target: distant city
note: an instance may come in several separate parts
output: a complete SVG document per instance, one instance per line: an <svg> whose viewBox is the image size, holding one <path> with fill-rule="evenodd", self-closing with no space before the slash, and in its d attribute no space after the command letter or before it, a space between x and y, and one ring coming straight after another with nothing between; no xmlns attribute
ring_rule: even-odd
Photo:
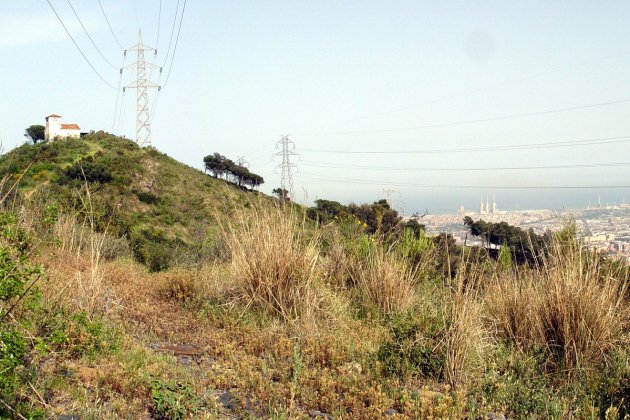
<svg viewBox="0 0 630 420"><path fill-rule="evenodd" d="M537 233L541 234L547 231L559 231L571 218L575 220L580 236L588 247L630 260L630 204L623 202L617 205L602 204L599 200L595 205L589 203L585 209L558 210L542 209L510 211L500 210L494 196L481 196L479 208L473 211L460 206L456 213L436 215L430 214L421 217L417 215L413 216L419 218L420 223L425 225L428 234L432 235L442 232L447 232L453 235L458 242L473 245L481 243L479 238L472 238L462 221L465 216L469 216L475 220L482 219L493 223L504 222L527 230L532 229Z"/></svg>

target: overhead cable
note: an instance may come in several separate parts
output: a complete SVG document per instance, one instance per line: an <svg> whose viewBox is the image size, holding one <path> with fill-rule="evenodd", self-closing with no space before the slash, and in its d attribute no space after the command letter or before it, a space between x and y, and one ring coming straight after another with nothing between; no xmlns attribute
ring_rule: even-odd
<svg viewBox="0 0 630 420"><path fill-rule="evenodd" d="M106 85L115 90L116 87L109 83L96 69L88 59L75 40L70 33L63 21L50 1L51 0L46 0L48 4L52 10L62 26L67 34L70 38L75 46L86 62L97 76L103 81Z"/></svg>

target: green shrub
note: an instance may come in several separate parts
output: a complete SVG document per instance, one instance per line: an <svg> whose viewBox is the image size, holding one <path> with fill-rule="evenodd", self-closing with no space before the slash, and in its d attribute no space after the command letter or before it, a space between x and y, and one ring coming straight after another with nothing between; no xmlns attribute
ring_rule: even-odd
<svg viewBox="0 0 630 420"><path fill-rule="evenodd" d="M506 348L499 348L493 358L494 362L488 368L480 385L469 399L470 409L476 412L480 407L471 407L478 403L483 404L485 410L500 410L509 418L560 418L563 413L563 406L561 394L552 387L540 370L540 360L537 355L512 352Z"/></svg>
<svg viewBox="0 0 630 420"><path fill-rule="evenodd" d="M166 420L177 420L186 418L188 415L197 413L200 407L199 400L188 384L184 384L175 380L160 380L154 379L151 383L151 396L153 401L152 414L154 418Z"/></svg>
<svg viewBox="0 0 630 420"><path fill-rule="evenodd" d="M16 390L22 385L24 372L27 364L28 344L24 334L30 324L30 312L37 307L38 295L34 286L42 273L42 268L32 265L29 259L31 247L30 238L22 228L17 225L15 215L6 213L0 213L0 308L0 375L0 399L21 411L28 412L19 408L22 398L17 396ZM1 418L10 418L15 416L15 412L6 410L6 406L1 406L0 413Z"/></svg>
<svg viewBox="0 0 630 420"><path fill-rule="evenodd" d="M113 176L109 167L100 163L94 162L90 159L84 159L72 165L62 173L59 179L59 183L63 185L79 182L80 183L84 182L101 184L105 184L113 180Z"/></svg>
<svg viewBox="0 0 630 420"><path fill-rule="evenodd" d="M53 351L64 354L71 358L92 357L113 352L119 348L119 334L111 328L101 318L91 319L83 312L71 315L62 309L54 313L46 314L39 328L39 350L43 352Z"/></svg>
<svg viewBox="0 0 630 420"><path fill-rule="evenodd" d="M178 240L169 240L165 235L163 231L149 228L133 231L130 240L131 248L136 259L141 263L147 266L151 272L157 272L166 270L171 266L175 253L175 249L180 245L186 245Z"/></svg>
<svg viewBox="0 0 630 420"><path fill-rule="evenodd" d="M390 338L383 343L378 350L377 357L385 374L403 378L411 376L418 376L439 379L443 372L445 361L445 353L441 351L440 344L444 337L444 330L441 321L431 314L420 314L409 312L405 314L393 315L388 321L391 333Z"/></svg>
<svg viewBox="0 0 630 420"><path fill-rule="evenodd" d="M139 191L141 192L136 192L136 194L139 200L144 203L154 205L154 204L158 204L160 202L160 198L156 195L150 192L145 192Z"/></svg>

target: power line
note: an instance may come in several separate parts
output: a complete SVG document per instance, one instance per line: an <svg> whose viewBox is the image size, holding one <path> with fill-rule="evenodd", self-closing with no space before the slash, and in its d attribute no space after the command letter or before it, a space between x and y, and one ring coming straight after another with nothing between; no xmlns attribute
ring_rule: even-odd
<svg viewBox="0 0 630 420"><path fill-rule="evenodd" d="M179 8L180 0L178 0L176 6L175 15L174 13L173 21L170 38L169 39L169 43L167 49L167 53L166 53L164 62L161 67L164 67L167 63L171 48L175 30L177 19L177 17L179 13Z"/></svg>
<svg viewBox="0 0 630 420"><path fill-rule="evenodd" d="M303 161L300 166L327 168L350 169L364 170L393 171L445 172L450 171L481 171L534 170L557 169L597 168L604 167L617 167L630 166L630 162L620 162L602 163L584 164L562 165L538 166L504 167L459 168L452 167L450 168L424 167L382 167L363 165L349 165L333 164L321 162L315 162Z"/></svg>
<svg viewBox="0 0 630 420"><path fill-rule="evenodd" d="M103 77L95 68L92 64L88 59L72 36L59 15L54 7L50 1L51 0L46 0L48 4L52 10L62 26L72 41L75 46L86 62L97 76L108 86L113 89L117 89L105 79Z"/></svg>
<svg viewBox="0 0 630 420"><path fill-rule="evenodd" d="M165 88L167 84L170 77L171 72L178 45L178 42L181 30L184 14L186 7L187 0L184 0L178 29L175 43L172 56L171 55L171 60L164 84L161 88Z"/></svg>
<svg viewBox="0 0 630 420"><path fill-rule="evenodd" d="M116 135L120 136L120 128L122 115L124 111L125 99L125 90L123 90L121 99L120 108L116 129L115 131Z"/></svg>
<svg viewBox="0 0 630 420"><path fill-rule="evenodd" d="M465 125L486 122L520 118L549 114L554 113L585 109L611 105L630 102L630 98L599 103L576 106L542 111L524 113L493 117L479 119L458 121L453 122L395 128L387 129L365 130L350 131L297 133L297 135L308 136L352 135L359 134L370 134L396 132L417 130L429 128L436 128Z"/></svg>
<svg viewBox="0 0 630 420"><path fill-rule="evenodd" d="M112 28L108 18L102 5L100 0L97 0L101 10L106 22L109 29L116 42L123 51L125 49L124 48Z"/></svg>
<svg viewBox="0 0 630 420"><path fill-rule="evenodd" d="M83 29L84 32L94 47L106 63L110 65L112 68L117 69L117 67L115 66L109 61L98 47L93 39L87 30L75 9L72 4L70 0L67 0L67 2L80 24Z"/></svg>
<svg viewBox="0 0 630 420"><path fill-rule="evenodd" d="M423 106L446 101L469 95L475 93L479 93L525 81L531 80L555 73L607 60L623 55L629 54L630 50L624 50L615 53L580 62L557 67L550 70L515 78L502 82L495 83L484 87L457 92L448 96L432 99L416 105L400 108L393 110L370 114L350 120L334 123L341 124L352 122L358 120L405 111L418 108Z"/></svg>
<svg viewBox="0 0 630 420"><path fill-rule="evenodd" d="M164 59L164 63L160 67L160 72L158 77L157 84L159 85L163 74L162 69L167 64L171 49L176 26L177 26L177 19L179 11L180 0L178 0L176 6L175 15L174 13L172 27L166 54ZM155 116L157 109L157 104L160 96L161 88L154 97L152 106L153 112L151 119L153 120ZM160 2L160 10L161 8L161 0ZM182 11L182 19L183 17L183 9ZM180 27L181 25L181 19L180 21ZM172 67L172 60L171 65ZM170 75L170 68L169 73Z"/></svg>
<svg viewBox="0 0 630 420"><path fill-rule="evenodd" d="M330 181L377 186L417 187L418 188L442 188L465 189L529 189L534 190L539 189L543 190L562 189L625 189L630 188L630 185L604 185L582 186L567 186L563 185L557 186L513 186L515 185L503 186L462 185L446 184L423 184L399 182L392 182L377 180L372 180L332 177L320 176L316 174L303 173L300 178L325 181Z"/></svg>
<svg viewBox="0 0 630 420"><path fill-rule="evenodd" d="M118 110L119 101L121 93L122 78L123 74L122 69L125 67L126 53L123 58L123 62L121 66L118 83L117 90L113 120L112 125L112 134L116 133L115 132L116 123Z"/></svg>
<svg viewBox="0 0 630 420"><path fill-rule="evenodd" d="M624 143L630 141L630 136L620 136L616 137L607 137L567 141L512 145L504 146L492 146L484 147L462 148L429 149L415 150L386 150L376 151L354 150L308 149L300 149L300 152L327 153L342 154L435 154L442 153L479 152L509 150L517 150L536 149L578 146L586 146L617 143Z"/></svg>
<svg viewBox="0 0 630 420"><path fill-rule="evenodd" d="M159 46L159 40L160 34L161 20L162 4L162 0L159 1L158 21L157 33L155 46L156 50L156 53Z"/></svg>

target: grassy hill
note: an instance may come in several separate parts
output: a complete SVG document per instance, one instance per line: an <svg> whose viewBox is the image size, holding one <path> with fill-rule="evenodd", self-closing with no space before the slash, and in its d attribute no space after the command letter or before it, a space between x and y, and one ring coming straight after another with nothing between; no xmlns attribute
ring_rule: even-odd
<svg viewBox="0 0 630 420"><path fill-rule="evenodd" d="M217 221L237 209L248 205L253 201L266 201L269 197L241 189L230 183L210 177L199 170L183 164L154 149L142 149L131 141L100 132L81 138L34 145L26 144L0 157L0 177L11 174L11 181L18 182L17 189L25 199L42 201L45 206L57 206L62 210L84 211L83 204L77 196L87 179L91 193L92 206L99 229L106 229L110 235L127 238L138 258L157 270L167 267L173 259L200 257L200 253L211 251L212 239L217 231ZM158 242L161 247L153 247Z"/></svg>

